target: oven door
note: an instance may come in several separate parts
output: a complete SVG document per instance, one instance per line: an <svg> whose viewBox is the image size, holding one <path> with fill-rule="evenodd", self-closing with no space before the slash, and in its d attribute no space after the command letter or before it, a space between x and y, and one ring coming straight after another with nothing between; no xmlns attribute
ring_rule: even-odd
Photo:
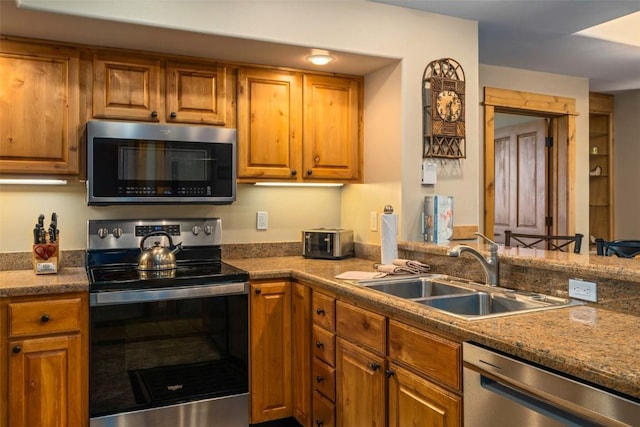
<svg viewBox="0 0 640 427"><path fill-rule="evenodd" d="M248 425L248 283L228 283L177 288L92 293L90 312L90 410L92 427L112 426L127 427L201 425L227 427Z"/></svg>

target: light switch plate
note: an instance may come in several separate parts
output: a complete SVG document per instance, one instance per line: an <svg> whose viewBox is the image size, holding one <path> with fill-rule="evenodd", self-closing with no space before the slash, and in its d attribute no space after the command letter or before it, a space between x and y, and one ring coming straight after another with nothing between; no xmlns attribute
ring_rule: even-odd
<svg viewBox="0 0 640 427"><path fill-rule="evenodd" d="M592 302L597 302L597 282L592 282L586 281L579 279L569 279L569 297L579 299Z"/></svg>

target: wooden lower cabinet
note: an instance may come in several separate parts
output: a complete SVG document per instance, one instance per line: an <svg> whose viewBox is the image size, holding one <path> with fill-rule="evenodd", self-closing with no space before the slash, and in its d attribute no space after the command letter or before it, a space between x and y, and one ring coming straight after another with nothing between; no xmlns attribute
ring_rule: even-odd
<svg viewBox="0 0 640 427"><path fill-rule="evenodd" d="M389 427L414 426L449 427L456 427L461 425L462 413L462 398L439 387L424 378L394 364L390 364L389 371L388 393Z"/></svg>
<svg viewBox="0 0 640 427"><path fill-rule="evenodd" d="M335 417L335 404L316 391L313 394L313 426L318 427L332 427L336 426Z"/></svg>
<svg viewBox="0 0 640 427"><path fill-rule="evenodd" d="M341 426L370 426L380 427L385 425L386 416L385 409L385 389L386 385L385 372L385 362L384 357L375 354L350 343L342 338L338 338L336 349L336 425Z"/></svg>
<svg viewBox="0 0 640 427"><path fill-rule="evenodd" d="M293 417L304 427L311 427L312 405L311 401L312 391L310 376L312 370L311 365L311 349L310 345L311 333L311 288L295 282L292 285L292 333L293 347L292 364L293 370L292 374L293 388Z"/></svg>
<svg viewBox="0 0 640 427"><path fill-rule="evenodd" d="M88 426L88 303L85 293L60 296L30 297L18 297L0 301L1 333L3 353L0 377L6 377L0 397L0 407L8 407L8 413L0 412L0 426L27 427L38 426L49 427Z"/></svg>
<svg viewBox="0 0 640 427"><path fill-rule="evenodd" d="M250 423L258 423L292 416L292 364L291 283L287 280L262 281L252 282L250 292L250 380L251 400Z"/></svg>

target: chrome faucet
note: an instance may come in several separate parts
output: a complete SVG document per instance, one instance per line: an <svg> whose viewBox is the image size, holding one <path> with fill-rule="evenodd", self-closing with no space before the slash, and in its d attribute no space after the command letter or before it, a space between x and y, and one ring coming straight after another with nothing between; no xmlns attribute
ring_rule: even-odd
<svg viewBox="0 0 640 427"><path fill-rule="evenodd" d="M475 234L484 239L489 245L489 250L490 252L489 257L485 258L477 249L464 245L457 245L448 251L448 255L452 257L457 257L464 252L468 252L476 258L480 262L485 274L486 283L490 286L499 286L499 261L497 253L498 251L498 245L483 234L476 232Z"/></svg>

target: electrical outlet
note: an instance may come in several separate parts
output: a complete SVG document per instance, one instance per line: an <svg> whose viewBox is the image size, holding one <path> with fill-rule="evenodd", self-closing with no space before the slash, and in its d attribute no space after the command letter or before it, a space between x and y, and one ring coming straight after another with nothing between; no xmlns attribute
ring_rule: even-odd
<svg viewBox="0 0 640 427"><path fill-rule="evenodd" d="M592 282L586 281L579 279L569 279L569 297L584 300L592 302L597 302L597 282Z"/></svg>
<svg viewBox="0 0 640 427"><path fill-rule="evenodd" d="M378 223L377 212L375 211L371 211L370 214L370 231L377 231L378 229Z"/></svg>
<svg viewBox="0 0 640 427"><path fill-rule="evenodd" d="M257 213L256 228L258 230L267 230L268 228L268 212L264 211L258 211Z"/></svg>

